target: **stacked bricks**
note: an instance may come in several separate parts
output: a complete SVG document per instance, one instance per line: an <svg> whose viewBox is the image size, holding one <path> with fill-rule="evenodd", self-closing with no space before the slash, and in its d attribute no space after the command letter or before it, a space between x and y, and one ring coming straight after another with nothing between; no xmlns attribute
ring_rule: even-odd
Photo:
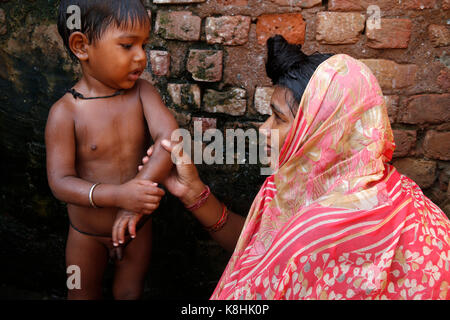
<svg viewBox="0 0 450 320"><path fill-rule="evenodd" d="M147 0L146 4L153 21L147 78L158 87L166 103L182 126L191 130L193 121L202 121L202 128L258 127L271 113L269 105L273 89L272 83L265 73L266 40L273 35L281 34L291 43L301 45L305 53L346 53L368 65L378 80L385 96L386 104L396 143L393 163L400 171L416 181L430 198L450 214L450 37L450 2L446 0L328 0L269 0L265 1L243 0Z"/></svg>

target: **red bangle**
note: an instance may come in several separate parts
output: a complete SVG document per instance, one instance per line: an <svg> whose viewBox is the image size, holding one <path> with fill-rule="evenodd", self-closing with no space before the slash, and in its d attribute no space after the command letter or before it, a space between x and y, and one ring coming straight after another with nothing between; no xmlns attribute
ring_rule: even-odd
<svg viewBox="0 0 450 320"><path fill-rule="evenodd" d="M223 208L222 211L222 215L218 222L215 224L209 227L205 227L205 229L209 232L216 232L222 229L226 223L227 222L228 214L228 210L224 203L223 205L222 203Z"/></svg>
<svg viewBox="0 0 450 320"><path fill-rule="evenodd" d="M199 208L205 203L209 196L211 192L209 186L206 186L206 189L199 195L199 199L197 202L190 206L186 206L186 210L187 209L191 211L195 210Z"/></svg>

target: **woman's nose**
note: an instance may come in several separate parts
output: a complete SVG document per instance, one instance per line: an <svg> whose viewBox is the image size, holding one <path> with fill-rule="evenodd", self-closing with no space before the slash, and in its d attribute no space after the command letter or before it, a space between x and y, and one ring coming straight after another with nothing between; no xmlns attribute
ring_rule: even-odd
<svg viewBox="0 0 450 320"><path fill-rule="evenodd" d="M266 138L270 139L271 134L272 122L271 118L270 116L259 128L259 130L263 136L264 135Z"/></svg>
<svg viewBox="0 0 450 320"><path fill-rule="evenodd" d="M271 118L273 117L269 117L260 127L260 130L267 131L265 130L270 130L272 126L272 122Z"/></svg>

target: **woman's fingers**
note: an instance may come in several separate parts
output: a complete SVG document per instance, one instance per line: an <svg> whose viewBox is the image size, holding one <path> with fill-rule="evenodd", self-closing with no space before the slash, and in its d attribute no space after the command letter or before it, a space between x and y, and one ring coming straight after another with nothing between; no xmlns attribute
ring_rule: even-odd
<svg viewBox="0 0 450 320"><path fill-rule="evenodd" d="M173 147L170 141L165 139L164 138L161 142L161 144L166 151L171 152L172 152L173 148Z"/></svg>
<svg viewBox="0 0 450 320"><path fill-rule="evenodd" d="M184 151L183 147L183 143L181 143L173 144L171 141L164 139L161 142L161 144L165 150L171 153L172 160L174 161L176 165L183 164L189 164L192 162L190 156L185 152Z"/></svg>

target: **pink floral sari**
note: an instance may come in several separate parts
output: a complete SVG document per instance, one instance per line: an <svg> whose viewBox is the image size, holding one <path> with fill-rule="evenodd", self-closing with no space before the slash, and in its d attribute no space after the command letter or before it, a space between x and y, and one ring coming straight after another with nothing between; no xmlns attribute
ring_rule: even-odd
<svg viewBox="0 0 450 320"><path fill-rule="evenodd" d="M278 171L266 180L253 203L234 252L213 294L211 299L450 299L450 222L443 212L424 195L416 184L387 163L391 159L395 146L382 92L375 77L364 63L340 53L328 59L319 66L310 81L302 98L296 118L280 153Z"/></svg>

